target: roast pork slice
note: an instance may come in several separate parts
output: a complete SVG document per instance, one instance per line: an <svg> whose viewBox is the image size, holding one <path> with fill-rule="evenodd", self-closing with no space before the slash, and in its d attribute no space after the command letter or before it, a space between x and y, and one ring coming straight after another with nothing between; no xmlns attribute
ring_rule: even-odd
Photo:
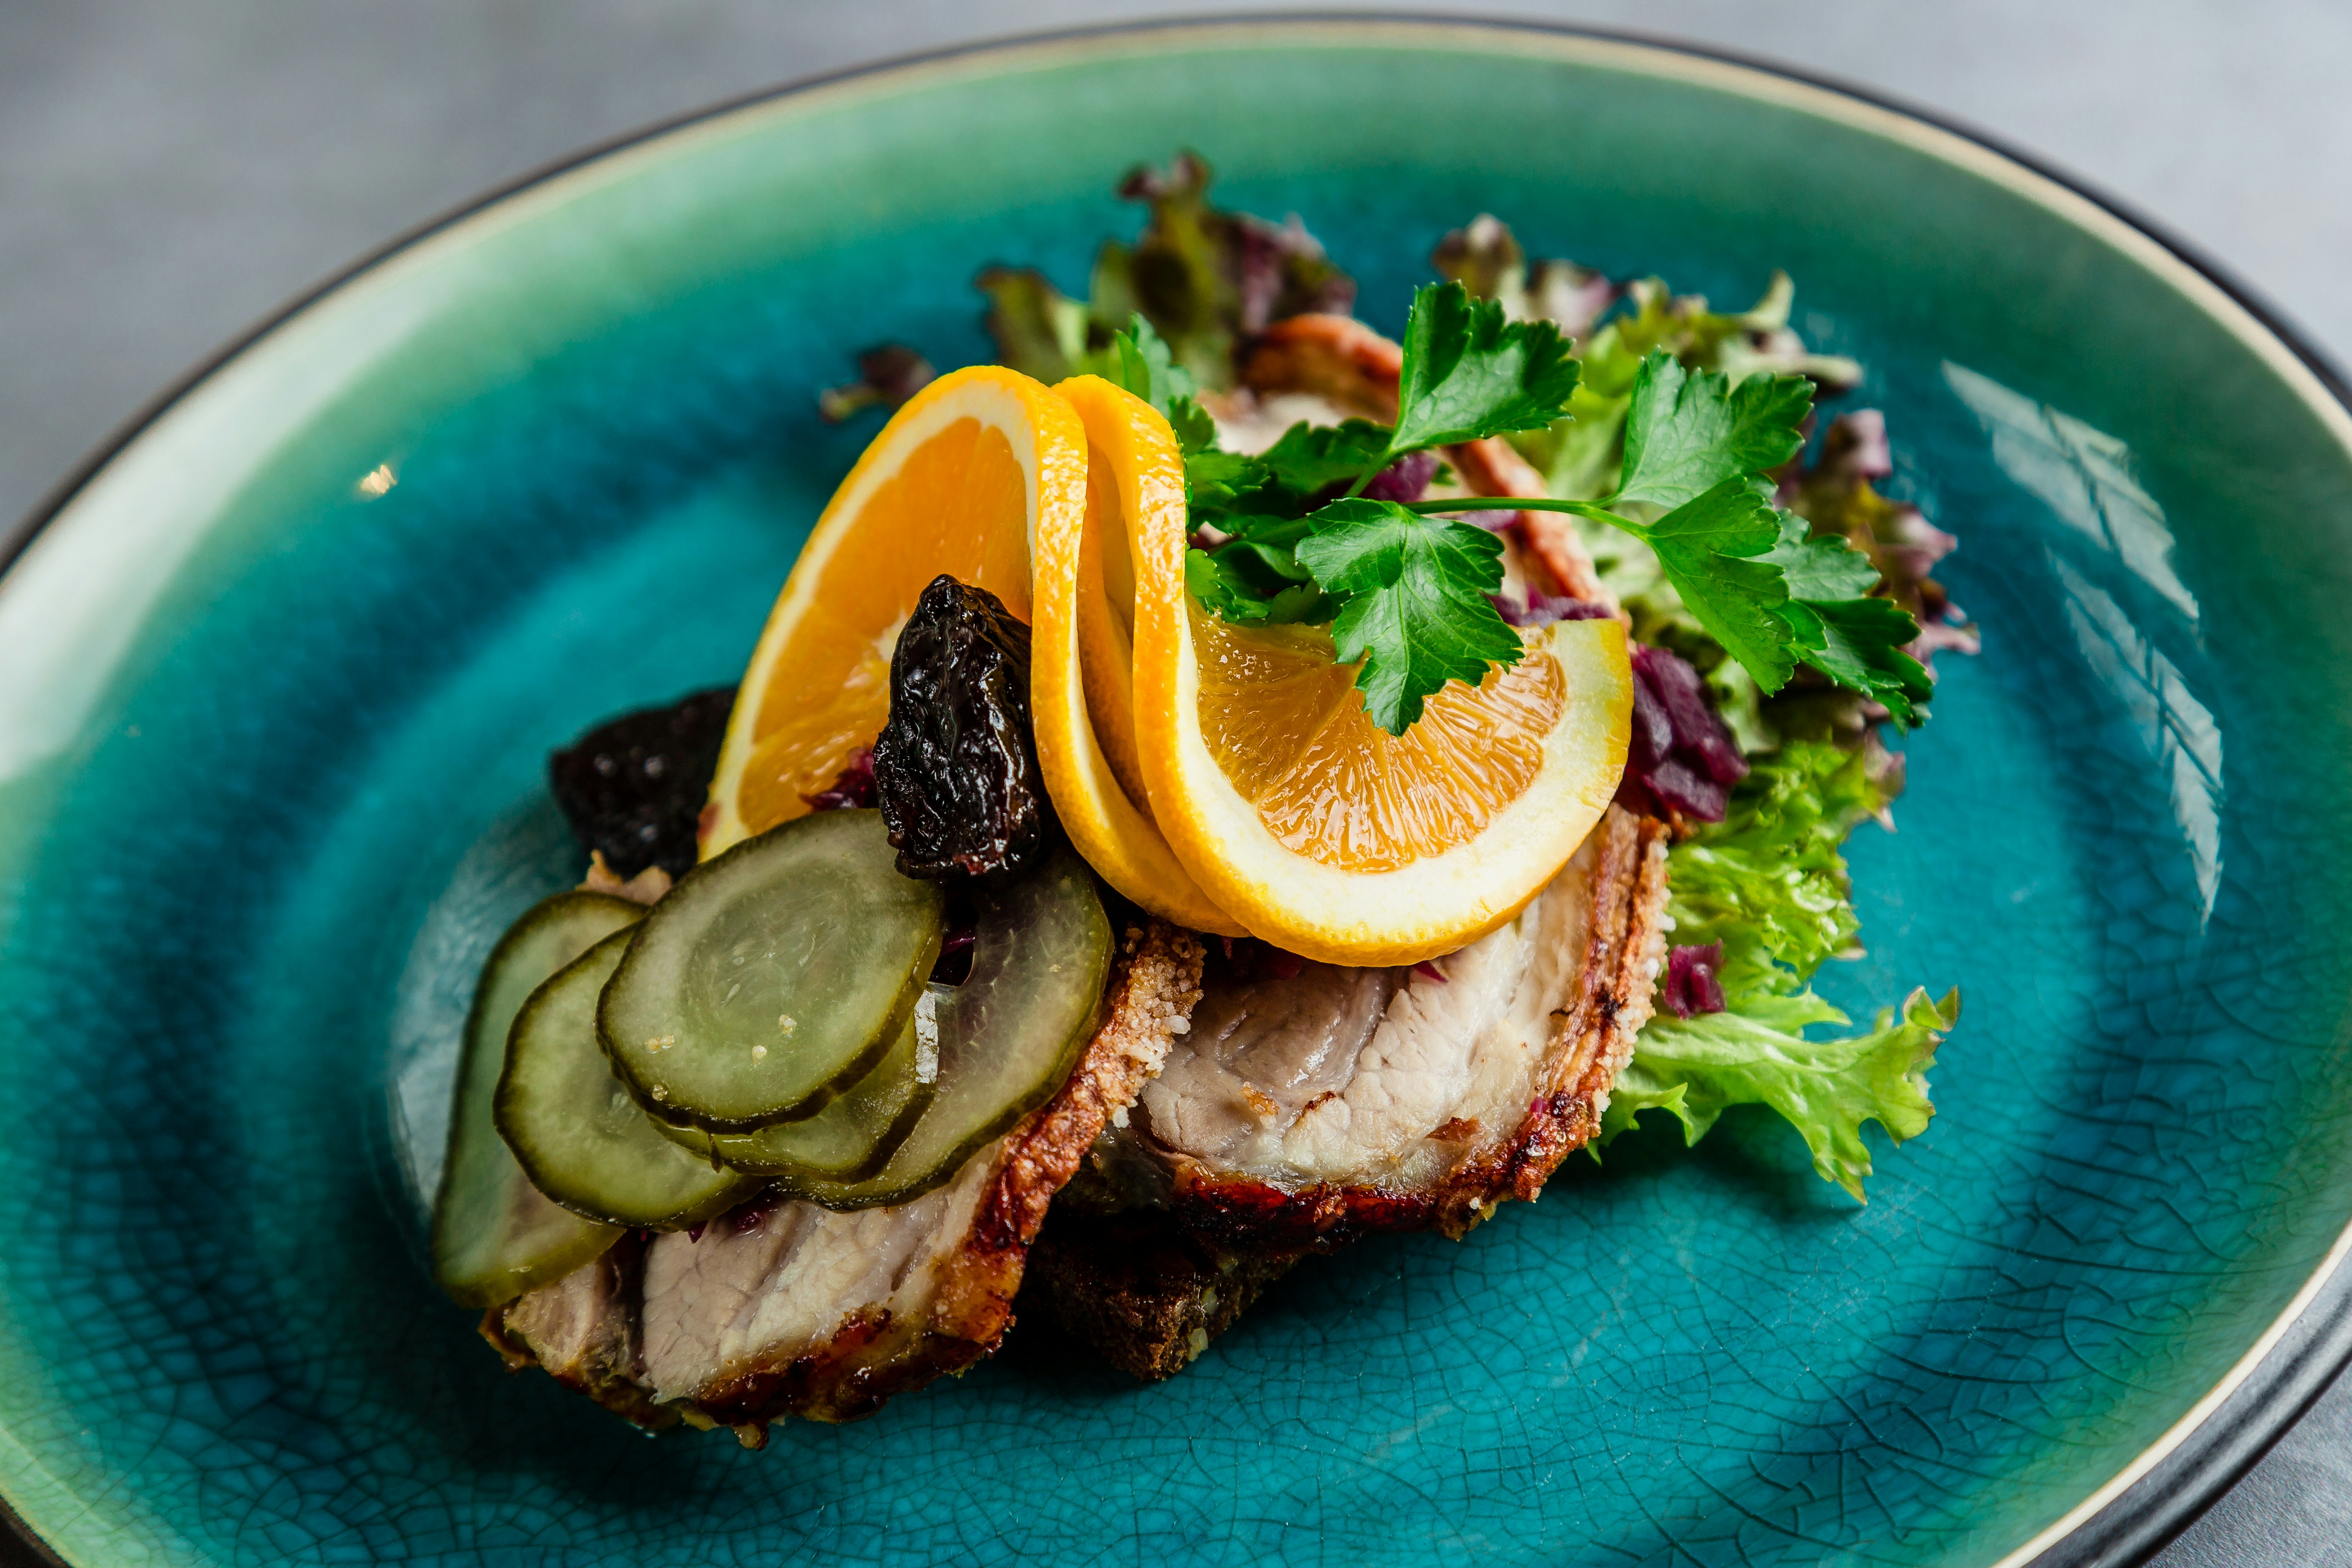
<svg viewBox="0 0 2352 1568"><path fill-rule="evenodd" d="M1157 1194L1189 1227L1227 1247L1276 1251L1335 1245L1368 1232L1433 1228L1458 1237L1506 1198L1532 1199L1560 1158L1597 1132L1609 1092L1648 1016L1664 951L1666 833L1662 824L1612 807L1564 869L1516 920L1444 960L1412 970L1349 970L1318 964L1213 966L1189 1032L1180 1041L1098 1164L1130 1194L1150 1192L1130 1169L1139 1163L1161 1173Z"/></svg>
<svg viewBox="0 0 2352 1568"><path fill-rule="evenodd" d="M631 1246L489 1314L485 1331L515 1365L536 1363L648 1426L681 1418L696 1426L730 1425L749 1446L763 1444L768 1421L789 1415L835 1422L869 1415L888 1399L991 1354L1009 1327L1028 1251L1053 1198L1098 1137L1159 1068L1198 998L1202 953L1197 939L1156 922L1126 932L1101 1025L1070 1078L1047 1105L971 1158L950 1183L906 1205L840 1215L805 1203L751 1203L696 1233L670 1233Z"/></svg>
<svg viewBox="0 0 2352 1568"><path fill-rule="evenodd" d="M638 1361L637 1282L643 1261L643 1244L637 1236L626 1233L605 1254L557 1280L485 1314L480 1331L515 1371L537 1363L558 1380L647 1429L657 1430L677 1424L679 1412L656 1403L635 1374Z"/></svg>

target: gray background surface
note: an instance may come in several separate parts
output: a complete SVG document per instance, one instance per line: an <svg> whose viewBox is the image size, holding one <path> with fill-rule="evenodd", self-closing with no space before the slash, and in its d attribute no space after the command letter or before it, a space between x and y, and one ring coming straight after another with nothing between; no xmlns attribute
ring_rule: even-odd
<svg viewBox="0 0 2352 1568"><path fill-rule="evenodd" d="M956 42L1085 22L1258 7L1066 0L572 0L561 5L520 0L6 0L0 4L0 533L155 392L281 302L390 237L581 146L775 82ZM2190 241L2275 302L2340 363L2352 361L2352 7L2335 0L1810 0L1423 3L1409 8L1598 24L1730 48L1855 82L1974 124L2074 172ZM2352 1382L2341 1382L2249 1478L2158 1559L2168 1568L2231 1564L2352 1565ZM1337 9L1303 0L1276 0L1284 10Z"/></svg>

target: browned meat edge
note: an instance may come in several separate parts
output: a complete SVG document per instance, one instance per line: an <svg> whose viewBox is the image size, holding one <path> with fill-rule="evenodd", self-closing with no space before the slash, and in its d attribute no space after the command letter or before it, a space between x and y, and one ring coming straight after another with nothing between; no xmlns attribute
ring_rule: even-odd
<svg viewBox="0 0 2352 1568"><path fill-rule="evenodd" d="M1129 1105L1164 1057L1169 1015L1186 1016L1198 999L1202 952L1195 937L1153 921L1148 929L1129 931L1109 992L1109 1015L1055 1099L1023 1122L1003 1146L995 1180L933 1301L929 1321L916 1325L853 1319L824 1350L774 1368L755 1368L700 1394L696 1402L711 1419L743 1429L787 1414L833 1422L869 1415L889 1398L969 1366L995 1351L1010 1325L1029 1244L1035 1239L1054 1194L1068 1180L1114 1110Z"/></svg>
<svg viewBox="0 0 2352 1568"><path fill-rule="evenodd" d="M588 1351L578 1362L545 1368L555 1379L650 1432L677 1425L680 1412L656 1403L643 1386L630 1379L628 1372L637 1354L636 1300L644 1244L636 1233L625 1233L604 1256L586 1268L596 1269L597 1322ZM500 1354L511 1373L541 1362L527 1340L509 1323L509 1313L520 1304L511 1302L488 1309L478 1328L482 1337Z"/></svg>

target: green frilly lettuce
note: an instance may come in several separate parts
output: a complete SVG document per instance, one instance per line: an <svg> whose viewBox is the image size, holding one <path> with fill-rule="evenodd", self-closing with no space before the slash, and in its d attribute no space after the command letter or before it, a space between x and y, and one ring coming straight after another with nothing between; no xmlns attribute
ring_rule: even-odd
<svg viewBox="0 0 2352 1568"><path fill-rule="evenodd" d="M1925 1131L1934 1112L1925 1075L1946 1032L1958 1020L1958 989L1933 1002L1924 988L1913 991L1899 1012L1884 1008L1872 1030L1815 1041L1801 1032L1812 1025L1846 1026L1850 1019L1808 989L1795 994L1754 996L1730 1002L1724 1012L1684 1019L1658 1016L1639 1035L1636 1052L1612 1090L1601 1133L1603 1142L1633 1125L1642 1110L1664 1110L1679 1119L1689 1144L1706 1134L1725 1109L1743 1102L1769 1105L1804 1138L1818 1173L1860 1199L1873 1163L1860 1132L1863 1121L1876 1120L1897 1143Z"/></svg>
<svg viewBox="0 0 2352 1568"><path fill-rule="evenodd" d="M1851 1021L1807 984L1822 961L1855 952L1857 930L1839 846L1857 823L1885 809L1887 794L1872 773L1871 752L1823 742L1792 742L1760 760L1734 795L1725 822L1705 826L1669 853L1669 907L1676 945L1721 944L1725 1010L1685 1019L1660 1013L1637 1036L1633 1058L1612 1090L1601 1142L1632 1128L1643 1110L1674 1114L1693 1143L1733 1104L1766 1104L1790 1121L1807 1143L1818 1173L1860 1198L1872 1164L1860 1128L1874 1120L1897 1142L1920 1134L1933 1114L1926 1077L1943 1037L1959 1016L1958 992L1934 1002L1920 989L1861 1033L1809 1037L1817 1026L1845 1028Z"/></svg>

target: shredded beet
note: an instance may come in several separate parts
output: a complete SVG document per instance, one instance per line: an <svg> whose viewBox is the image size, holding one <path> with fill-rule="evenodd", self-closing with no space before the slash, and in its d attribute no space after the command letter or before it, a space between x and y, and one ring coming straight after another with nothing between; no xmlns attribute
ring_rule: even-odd
<svg viewBox="0 0 2352 1568"><path fill-rule="evenodd" d="M1382 470L1367 483L1361 494L1366 499L1406 503L1419 500L1435 474L1439 463L1435 451L1423 450L1407 455Z"/></svg>
<svg viewBox="0 0 2352 1568"><path fill-rule="evenodd" d="M1653 795L1660 802L1695 821L1720 822L1727 809L1727 790L1679 758L1669 758L1647 770L1643 781Z"/></svg>
<svg viewBox="0 0 2352 1568"><path fill-rule="evenodd" d="M1723 946L1719 942L1702 946L1675 946L1669 951L1667 969L1661 984L1663 1006L1680 1018L1724 1011L1726 1001L1718 975Z"/></svg>
<svg viewBox="0 0 2352 1568"><path fill-rule="evenodd" d="M1633 687L1628 765L1646 774L1666 760L1675 749L1672 718L1649 685L1637 676Z"/></svg>
<svg viewBox="0 0 2352 1568"><path fill-rule="evenodd" d="M1707 704L1700 679L1694 668L1670 652L1648 647L1638 647L1633 659L1640 681L1652 691L1670 720L1676 751L1697 763L1717 784L1727 786L1746 776L1749 769L1722 721Z"/></svg>
<svg viewBox="0 0 2352 1568"><path fill-rule="evenodd" d="M1508 595L1488 595L1505 622L1516 627L1542 627L1562 621L1611 619L1616 613L1602 605L1565 596L1548 595L1531 590L1525 603Z"/></svg>
<svg viewBox="0 0 2352 1568"><path fill-rule="evenodd" d="M1724 819L1729 787L1746 775L1749 767L1719 716L1708 706L1700 676L1689 664L1667 650L1638 643L1632 653L1634 681L1633 722L1626 773L1619 795L1630 807L1660 816L1666 807L1691 820L1713 822Z"/></svg>
<svg viewBox="0 0 2352 1568"><path fill-rule="evenodd" d="M851 754L848 764L826 789L803 797L814 811L875 807L877 797L872 764L872 748L859 748Z"/></svg>
<svg viewBox="0 0 2352 1568"><path fill-rule="evenodd" d="M1267 945L1267 970L1276 978L1286 980L1294 978L1302 971L1306 961L1298 955Z"/></svg>
<svg viewBox="0 0 2352 1568"><path fill-rule="evenodd" d="M1449 984L1448 978L1433 961L1423 961L1413 965L1411 972L1416 977L1430 980L1438 984Z"/></svg>
<svg viewBox="0 0 2352 1568"><path fill-rule="evenodd" d="M730 1212L726 1217L733 1233L740 1236L757 1233L765 1218L787 1200L772 1188L762 1190Z"/></svg>
<svg viewBox="0 0 2352 1568"><path fill-rule="evenodd" d="M969 978L976 940L976 929L969 926L950 930L944 936L940 954L929 977L933 984L960 986Z"/></svg>

